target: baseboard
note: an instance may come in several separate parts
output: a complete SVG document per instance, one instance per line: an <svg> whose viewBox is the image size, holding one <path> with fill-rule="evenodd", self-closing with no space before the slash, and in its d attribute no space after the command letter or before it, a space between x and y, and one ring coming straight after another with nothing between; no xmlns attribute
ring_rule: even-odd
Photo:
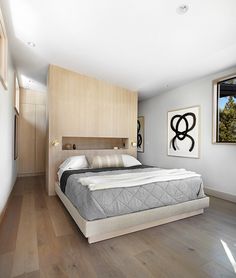
<svg viewBox="0 0 236 278"><path fill-rule="evenodd" d="M45 172L41 172L37 173L26 173L18 174L18 177L27 177L38 176L45 175Z"/></svg>
<svg viewBox="0 0 236 278"><path fill-rule="evenodd" d="M216 190L208 187L204 187L204 192L209 195L212 196L222 199L236 203L236 195L231 194Z"/></svg>

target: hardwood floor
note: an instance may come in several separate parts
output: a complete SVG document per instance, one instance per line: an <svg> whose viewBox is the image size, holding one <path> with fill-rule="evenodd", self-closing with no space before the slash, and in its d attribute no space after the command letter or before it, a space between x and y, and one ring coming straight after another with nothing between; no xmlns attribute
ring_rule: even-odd
<svg viewBox="0 0 236 278"><path fill-rule="evenodd" d="M233 267L228 258L221 241L225 242L236 261L236 204L211 197L210 208L206 210L204 214L120 237L89 245L64 207L58 197L49 197L45 194L43 177L18 178L11 196L7 210L0 228L0 277L6 278L11 277L80 277L84 278L97 277L132 277L136 278L157 277L236 277Z"/></svg>

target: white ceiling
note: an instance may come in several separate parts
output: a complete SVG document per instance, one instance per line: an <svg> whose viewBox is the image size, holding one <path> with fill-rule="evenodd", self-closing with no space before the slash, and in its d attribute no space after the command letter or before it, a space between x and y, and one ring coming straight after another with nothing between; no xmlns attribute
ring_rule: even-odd
<svg viewBox="0 0 236 278"><path fill-rule="evenodd" d="M31 87L35 84L43 89L45 84L48 64L54 64L119 85L126 88L139 91L141 98L145 98L159 93L193 80L225 69L236 65L236 0L188 0L184 1L170 0L98 0L0 0L8 31L11 50L18 74L23 76L21 81L22 85ZM177 7L182 4L189 5L189 11L183 15L179 15L176 11ZM26 45L29 41L34 42L37 47L31 48ZM31 82L26 83L30 78Z"/></svg>

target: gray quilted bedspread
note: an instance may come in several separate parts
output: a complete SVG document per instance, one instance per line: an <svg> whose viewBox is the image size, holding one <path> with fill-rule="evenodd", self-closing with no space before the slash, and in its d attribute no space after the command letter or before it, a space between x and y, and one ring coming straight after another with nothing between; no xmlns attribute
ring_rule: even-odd
<svg viewBox="0 0 236 278"><path fill-rule="evenodd" d="M205 197L203 190L203 183L201 178L197 177L179 180L174 180L166 182L158 182L132 187L107 189L91 191L87 187L80 184L78 179L81 177L95 175L105 175L107 174L112 175L121 173L136 172L156 171L158 168L148 168L144 169L140 169L109 171L98 173L94 173L88 172L80 174L74 174L69 177L67 181L65 192L66 195L78 210L81 216L87 220L93 220L126 214L164 206L176 204L196 199Z"/></svg>

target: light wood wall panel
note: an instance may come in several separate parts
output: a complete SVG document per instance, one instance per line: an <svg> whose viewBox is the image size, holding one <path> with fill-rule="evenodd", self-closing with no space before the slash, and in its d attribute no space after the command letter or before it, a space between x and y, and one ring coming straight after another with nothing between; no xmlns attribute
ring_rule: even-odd
<svg viewBox="0 0 236 278"><path fill-rule="evenodd" d="M79 150L68 153L62 149L61 145L63 136L74 137L110 137L129 138L129 142L136 142L137 116L137 93L129 91L96 79L92 78L51 65L49 69L48 78L48 150L47 161L48 165L47 172L47 187L49 194L54 194L54 185L56 178L57 169L60 163L68 156L84 153L86 151ZM128 149L115 151L116 150L100 150L99 153L111 153L118 152L129 153L136 156L136 149L129 144ZM56 139L60 142L60 147L52 147L51 142ZM89 156L95 152L88 150L85 153Z"/></svg>
<svg viewBox="0 0 236 278"><path fill-rule="evenodd" d="M46 150L46 109L45 105L39 104L35 106L35 118L36 116L35 123L36 127L35 150L35 169L36 173L40 173L45 172L45 162L46 156L45 158Z"/></svg>
<svg viewBox="0 0 236 278"><path fill-rule="evenodd" d="M46 92L41 92L33 90L26 89L20 88L20 101L21 105L22 103L27 104L25 103L44 105L46 104Z"/></svg>
<svg viewBox="0 0 236 278"><path fill-rule="evenodd" d="M20 176L25 175L32 175L41 173L45 172L45 163L46 141L46 93L30 90L20 88L20 117L19 140L19 166L18 173Z"/></svg>
<svg viewBox="0 0 236 278"><path fill-rule="evenodd" d="M19 168L18 170L19 174L31 174L35 172L35 143L34 145L35 139L35 105L33 104L21 104L20 107L21 114L20 115L19 136Z"/></svg>

